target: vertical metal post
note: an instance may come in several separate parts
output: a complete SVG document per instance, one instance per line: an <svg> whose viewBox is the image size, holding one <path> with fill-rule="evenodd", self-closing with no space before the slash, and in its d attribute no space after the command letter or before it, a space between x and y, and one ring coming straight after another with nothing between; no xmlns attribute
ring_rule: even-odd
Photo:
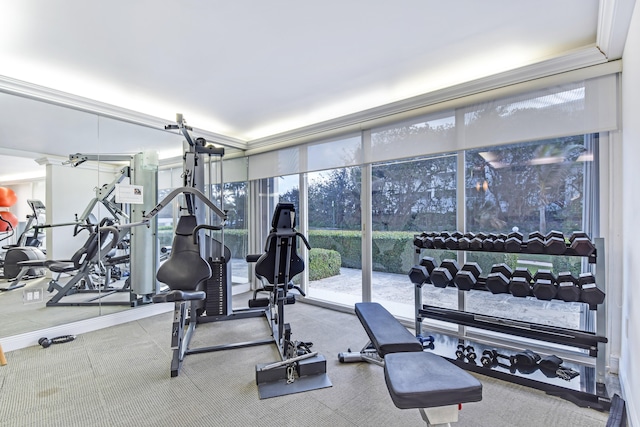
<svg viewBox="0 0 640 427"><path fill-rule="evenodd" d="M422 336L422 319L418 311L422 308L422 284L414 284L415 300L415 332L416 336Z"/></svg>
<svg viewBox="0 0 640 427"><path fill-rule="evenodd" d="M362 132L362 145L365 159L365 163L361 168L361 244L362 260L361 264L362 272L362 301L367 302L372 301L372 288L373 284L372 277L372 271L373 267L372 254L373 239L372 230L372 168L370 152L371 152L371 130L366 130Z"/></svg>
<svg viewBox="0 0 640 427"><path fill-rule="evenodd" d="M594 238L597 256L596 263L596 285L606 294L605 246L604 238ZM606 343L598 343L598 351L596 359L596 383L604 385L605 383L607 350ZM598 306L596 314L596 333L600 336L607 336L607 302L605 297L604 302Z"/></svg>
<svg viewBox="0 0 640 427"><path fill-rule="evenodd" d="M457 229L466 231L466 204L465 161L465 151L464 150L457 152L456 178L456 213L457 211L456 223ZM457 293L458 299L458 310L462 311L466 311L466 299L467 293L458 289ZM457 254L458 261L462 264L466 261L466 251L458 251ZM462 325L458 325L458 332L460 338L466 336L466 326Z"/></svg>
<svg viewBox="0 0 640 427"><path fill-rule="evenodd" d="M131 244L130 253L130 276L131 288L134 294L145 299L156 293L158 287L156 277L159 256L157 240L157 218L153 217L149 223L149 227L132 227L130 233ZM149 212L157 203L158 186L157 181L157 153L136 153L131 161L131 184L143 186L143 204L131 204L131 222L138 222L142 220L145 212Z"/></svg>

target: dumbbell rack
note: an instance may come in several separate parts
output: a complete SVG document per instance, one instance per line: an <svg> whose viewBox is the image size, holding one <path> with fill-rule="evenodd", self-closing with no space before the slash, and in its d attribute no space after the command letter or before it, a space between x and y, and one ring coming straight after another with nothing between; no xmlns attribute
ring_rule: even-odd
<svg viewBox="0 0 640 427"><path fill-rule="evenodd" d="M422 322L427 318L459 325L458 335L453 337L448 333L436 334L434 351L463 368L486 375L542 390L548 393L562 397L581 406L607 411L611 403L605 385L607 332L606 317L606 298L602 304L588 307L596 312L596 333L569 329L443 308L423 304L422 289L423 284L415 284L415 329L417 337L423 337ZM580 372L579 376L568 381L557 378L548 378L539 373L523 373L503 365L487 367L463 360L454 356L457 345L462 343L475 349L478 361L483 350L497 348L486 343L469 339L466 332L466 327L473 327L532 340L558 344L587 351L589 362L569 362L562 364ZM587 257L587 262L596 266L596 284L606 294L604 243L604 239L596 238L593 242L596 248L594 252ZM422 250L433 250L420 248L415 246L415 263L419 263ZM482 278L473 290L478 291L485 291ZM523 243L520 254L531 254ZM465 252L488 252L480 250L464 249ZM577 256L568 249L564 256ZM505 251L491 251L497 253L510 253ZM512 353L514 348L510 342ZM459 290L459 294L466 292Z"/></svg>

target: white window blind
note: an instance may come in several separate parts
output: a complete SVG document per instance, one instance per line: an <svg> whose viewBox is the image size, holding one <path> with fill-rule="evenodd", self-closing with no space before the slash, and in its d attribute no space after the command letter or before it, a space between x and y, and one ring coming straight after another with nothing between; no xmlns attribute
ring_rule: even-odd
<svg viewBox="0 0 640 427"><path fill-rule="evenodd" d="M326 140L249 156L249 180L399 159L461 150L574 135L616 130L619 126L618 98L619 94L618 72L579 81L501 97L494 100L471 104L453 109L449 107L423 116L371 129L371 138L367 140L368 147L362 147L361 136L346 136L339 139Z"/></svg>
<svg viewBox="0 0 640 427"><path fill-rule="evenodd" d="M469 106L462 109L464 124L457 124L457 132L459 136L460 149L478 148L486 146L547 139L557 137L615 130L618 126L617 119L617 75L607 75L588 80L555 87Z"/></svg>
<svg viewBox="0 0 640 427"><path fill-rule="evenodd" d="M270 177L288 175L300 172L300 151L303 147L292 147L259 154L249 157L249 180L253 180Z"/></svg>

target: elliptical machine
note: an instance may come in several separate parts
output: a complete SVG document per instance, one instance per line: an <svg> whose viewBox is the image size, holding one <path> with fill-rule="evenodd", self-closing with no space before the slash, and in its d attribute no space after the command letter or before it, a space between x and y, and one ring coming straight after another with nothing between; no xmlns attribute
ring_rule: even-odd
<svg viewBox="0 0 640 427"><path fill-rule="evenodd" d="M38 278L44 276L47 270L42 266L27 268L20 267L18 263L24 261L42 261L46 260L46 254L39 248L42 244L42 238L39 234L39 217L45 212L45 206L40 200L30 199L26 201L32 210L32 214L27 215L27 223L24 230L18 238L16 244L3 246L7 251L3 261L3 278L8 280L8 286L0 287L0 291L7 291L23 287L26 285L21 279L29 279Z"/></svg>

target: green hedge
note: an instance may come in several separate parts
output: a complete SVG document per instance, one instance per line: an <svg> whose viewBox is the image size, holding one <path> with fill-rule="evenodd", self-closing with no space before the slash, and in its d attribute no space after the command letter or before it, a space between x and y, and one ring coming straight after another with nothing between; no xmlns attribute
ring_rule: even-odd
<svg viewBox="0 0 640 427"><path fill-rule="evenodd" d="M318 248L314 248L309 251L309 280L313 281L335 276L340 274L341 260L340 254L336 251Z"/></svg>
<svg viewBox="0 0 640 427"><path fill-rule="evenodd" d="M373 271L406 274L414 264L413 232L373 232ZM342 259L342 267L362 269L362 259L361 242L362 236L360 231L330 230L309 230L308 239L312 248L330 249L338 252Z"/></svg>
<svg viewBox="0 0 640 427"><path fill-rule="evenodd" d="M240 229L225 229L224 234L225 246L229 247L233 258L245 258L247 254L248 231ZM158 228L158 240L160 246L171 246L173 239L174 232L172 226L163 226Z"/></svg>
<svg viewBox="0 0 640 427"><path fill-rule="evenodd" d="M373 232L372 250L373 264L373 271L406 274L414 264L414 251L413 240L414 232ZM313 249L324 249L337 252L340 258L340 267L362 269L361 231L344 230L310 230L308 234L309 243ZM517 266L518 254L510 254L490 252L467 252L468 260L478 262L486 276L493 263L505 262L513 268ZM247 254L247 230L225 229L225 245L229 247L234 258L244 258ZM528 255L528 257L553 263L553 271L558 272L567 270L577 274L581 271L580 258L543 255L535 256ZM438 264L445 258L456 258L456 251L438 250L422 251L423 256L433 256ZM173 228L168 226L158 228L158 235L161 246L171 245L173 237ZM312 270L316 268L312 265Z"/></svg>

